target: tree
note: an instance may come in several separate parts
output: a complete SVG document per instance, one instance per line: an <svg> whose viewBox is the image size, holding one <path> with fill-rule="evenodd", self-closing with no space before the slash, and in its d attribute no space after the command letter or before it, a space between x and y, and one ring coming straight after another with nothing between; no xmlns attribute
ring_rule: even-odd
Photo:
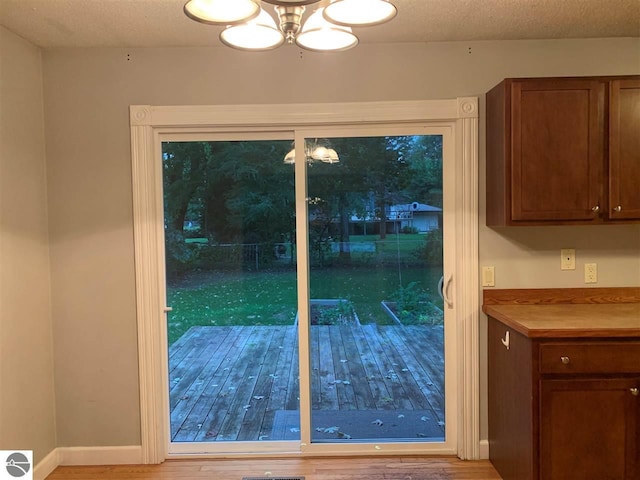
<svg viewBox="0 0 640 480"><path fill-rule="evenodd" d="M189 205L202 183L204 167L211 154L210 146L203 142L165 142L163 146L164 206L166 227L181 233L183 232L183 228Z"/></svg>
<svg viewBox="0 0 640 480"><path fill-rule="evenodd" d="M408 142L408 147L405 151L406 159L408 166L408 180L405 191L408 201L417 201L442 208L443 179L442 175L443 151L443 137L439 135L409 137L413 140Z"/></svg>

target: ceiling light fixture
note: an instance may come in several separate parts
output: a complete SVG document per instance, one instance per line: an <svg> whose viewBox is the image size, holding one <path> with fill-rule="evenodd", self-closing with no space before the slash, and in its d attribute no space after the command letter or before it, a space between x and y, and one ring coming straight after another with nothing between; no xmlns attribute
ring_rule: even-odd
<svg viewBox="0 0 640 480"><path fill-rule="evenodd" d="M273 4L279 23L279 27L271 15L261 8L259 0L189 0L184 7L185 14L191 19L207 24L227 26L220 34L221 41L226 45L243 50L257 51L273 49L285 42L313 51L340 51L355 47L358 43L358 39L353 33L351 27L378 25L394 18L397 13L396 7L388 0L262 0L262 3ZM319 4L303 25L302 20L306 7Z"/></svg>

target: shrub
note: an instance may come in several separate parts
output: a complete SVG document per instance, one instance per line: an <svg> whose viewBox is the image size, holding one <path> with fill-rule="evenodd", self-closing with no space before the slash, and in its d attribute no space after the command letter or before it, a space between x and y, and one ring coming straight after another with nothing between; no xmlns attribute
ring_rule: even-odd
<svg viewBox="0 0 640 480"><path fill-rule="evenodd" d="M413 253L415 257L429 265L443 265L443 251L442 230L433 230L426 233L425 236L424 244L416 249Z"/></svg>
<svg viewBox="0 0 640 480"><path fill-rule="evenodd" d="M429 294L416 282L412 282L405 286L401 286L391 297L396 303L394 312L402 324L407 325L437 325L442 323L442 312L429 301Z"/></svg>

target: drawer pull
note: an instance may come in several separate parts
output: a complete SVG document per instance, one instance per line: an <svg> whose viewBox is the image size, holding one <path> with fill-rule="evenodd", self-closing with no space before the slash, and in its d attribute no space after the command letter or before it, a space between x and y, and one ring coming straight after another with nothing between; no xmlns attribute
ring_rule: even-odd
<svg viewBox="0 0 640 480"><path fill-rule="evenodd" d="M570 363L570 358L566 356L561 356L560 359L562 364L566 365Z"/></svg>
<svg viewBox="0 0 640 480"><path fill-rule="evenodd" d="M509 331L506 331L504 339L501 339L502 344L505 346L508 351L510 348L510 335Z"/></svg>
<svg viewBox="0 0 640 480"><path fill-rule="evenodd" d="M633 396L639 396L640 394L640 392L638 388L631 388L630 391Z"/></svg>

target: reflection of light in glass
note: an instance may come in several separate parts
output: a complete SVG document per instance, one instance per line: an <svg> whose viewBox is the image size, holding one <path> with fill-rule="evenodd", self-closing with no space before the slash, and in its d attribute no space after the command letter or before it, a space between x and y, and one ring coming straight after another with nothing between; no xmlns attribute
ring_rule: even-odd
<svg viewBox="0 0 640 480"><path fill-rule="evenodd" d="M307 148L305 153L307 162L311 163L315 161L319 161L330 164L339 163L339 157L336 151L333 149L322 146L317 146L313 149ZM295 149L293 149L288 152L284 159L285 164L295 164Z"/></svg>

